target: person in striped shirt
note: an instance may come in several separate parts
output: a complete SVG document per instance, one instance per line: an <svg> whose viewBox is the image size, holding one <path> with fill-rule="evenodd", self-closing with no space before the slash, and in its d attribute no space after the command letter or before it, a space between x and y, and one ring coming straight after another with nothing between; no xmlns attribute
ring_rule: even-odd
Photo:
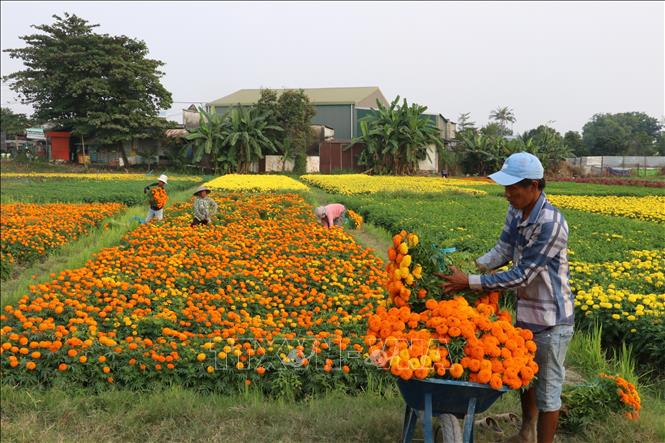
<svg viewBox="0 0 665 443"><path fill-rule="evenodd" d="M509 156L501 170L488 177L505 187L505 196L510 204L503 229L494 249L475 260L481 275L467 275L453 266L450 275L440 275L445 281L441 286L445 292L453 292L469 288L480 290L515 290L517 295L516 325L532 331L537 347L536 358L539 368L537 379L529 390L520 394L523 417L521 431L506 441L524 443L529 442L548 443L554 441L561 405L560 397L565 374L564 359L573 333L574 315L574 299L569 282L569 266L567 254L568 226L564 217L547 199L544 190L543 168L537 157L524 151ZM491 272L511 262L509 270Z"/></svg>

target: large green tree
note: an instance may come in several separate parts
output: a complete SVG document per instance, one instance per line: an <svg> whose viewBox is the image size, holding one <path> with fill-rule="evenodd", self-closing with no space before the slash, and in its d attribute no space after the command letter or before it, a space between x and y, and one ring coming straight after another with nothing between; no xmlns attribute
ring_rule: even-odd
<svg viewBox="0 0 665 443"><path fill-rule="evenodd" d="M662 127L657 119L641 112L628 112L613 114L596 114L583 128L583 141L590 155L654 155L658 150L656 143Z"/></svg>
<svg viewBox="0 0 665 443"><path fill-rule="evenodd" d="M409 105L405 99L399 104L400 97L398 95L387 107L377 101L377 111L360 120L360 136L353 141L365 143L365 147L361 153L359 163L366 166L378 174L409 174L417 171L419 161L428 159L428 146L433 145L443 155L444 141L439 130L431 119L423 115L427 107L413 103Z"/></svg>
<svg viewBox="0 0 665 443"><path fill-rule="evenodd" d="M306 150L311 140L311 120L315 113L314 107L302 89L296 90L285 90L279 94L273 89L261 89L260 97L255 107L260 115L264 117L268 126L279 127L281 130L267 129L265 134L274 144L277 150L282 156L283 160L294 160L294 172L304 174L306 166Z"/></svg>
<svg viewBox="0 0 665 443"><path fill-rule="evenodd" d="M290 90L283 91L278 98L277 107L277 114L278 116L277 125L283 129L284 133L282 138L283 142L282 147L283 152L287 154L291 152L291 156L294 160L294 172L302 174L305 173L306 165L306 150L311 140L312 135L311 130L311 121L315 113L314 108L309 99L302 89Z"/></svg>
<svg viewBox="0 0 665 443"><path fill-rule="evenodd" d="M47 25L32 25L39 33L23 36L26 47L5 50L13 58L22 60L26 68L3 77L21 98L22 102L33 106L35 119L54 123L63 129L71 130L77 135L96 138L101 143L118 145L127 165L127 158L122 142L151 136L155 128L160 128L163 124L157 116L160 109L168 109L172 103L171 95L161 83L163 62L148 58L148 49L145 42L122 35L115 36L93 32L97 26L77 16L65 13L63 17L54 14L54 23Z"/></svg>
<svg viewBox="0 0 665 443"><path fill-rule="evenodd" d="M572 155L572 151L566 144L564 139L558 131L551 127L546 125L541 125L536 128L525 132L520 138L525 143L530 142L532 146L532 153L537 154L545 168L550 172L557 172L561 162Z"/></svg>
<svg viewBox="0 0 665 443"><path fill-rule="evenodd" d="M655 149L654 155L665 155L665 132L661 131L654 145Z"/></svg>
<svg viewBox="0 0 665 443"><path fill-rule="evenodd" d="M24 114L20 113L15 113L9 108L2 107L1 110L1 121L0 119L1 126L0 130L8 137L12 137L25 132L25 130L33 124L32 120Z"/></svg>
<svg viewBox="0 0 665 443"><path fill-rule="evenodd" d="M572 131L567 131L564 135L564 143L573 154L578 157L582 156L587 155L587 150L582 140L582 138L579 132L570 130Z"/></svg>
<svg viewBox="0 0 665 443"><path fill-rule="evenodd" d="M522 135L523 138L528 139L533 139L534 143L541 145L554 141L563 143L563 138L559 132L555 129L549 126L545 125L540 125L536 128L525 131Z"/></svg>
<svg viewBox="0 0 665 443"><path fill-rule="evenodd" d="M508 140L502 133L501 125L490 123L478 132L466 131L460 135L459 141L454 148L463 170L467 173L487 175L500 169L505 159L515 152L528 152L538 156L546 170L550 173L556 173L562 161L571 156L570 150L565 144L560 134L553 128L543 125L526 132L518 137Z"/></svg>

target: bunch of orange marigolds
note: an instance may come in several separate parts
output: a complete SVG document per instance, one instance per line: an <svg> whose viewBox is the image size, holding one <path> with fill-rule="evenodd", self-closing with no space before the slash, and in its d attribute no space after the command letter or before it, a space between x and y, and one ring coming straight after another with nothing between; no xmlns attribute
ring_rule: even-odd
<svg viewBox="0 0 665 443"><path fill-rule="evenodd" d="M365 340L369 354L374 363L389 370L394 375L404 380L434 377L445 377L491 385L495 389L500 389L504 386L514 389L526 387L531 383L539 367L534 361L536 346L531 331L513 326L510 313L499 310L497 292L490 293L476 299L474 307L462 296L441 300L431 298L425 299L423 312L412 308L409 301L421 301L428 296L427 290L418 289L417 281L423 277L422 265L413 262L408 250L417 246L420 240L416 234L403 231L393 237L393 246L389 249L388 280L387 288L394 307L379 307L368 323L369 328ZM413 300L412 289L419 291Z"/></svg>
<svg viewBox="0 0 665 443"><path fill-rule="evenodd" d="M616 393L623 404L627 410L625 413L626 417L635 421L639 416L639 412L641 408L641 400L638 391L634 385L623 378L618 376L613 376L604 374L600 374L600 377L606 379L613 381L617 386Z"/></svg>
<svg viewBox="0 0 665 443"><path fill-rule="evenodd" d="M409 253L409 249L418 245L419 239L416 234L403 231L393 237L393 246L389 247L388 254L389 262L386 268L388 275L387 289L392 303L399 307L408 305L413 292L411 288L418 279L422 278L423 269L421 265L412 263L412 257ZM428 292L421 288L416 294L418 298L423 299Z"/></svg>
<svg viewBox="0 0 665 443"><path fill-rule="evenodd" d="M166 204L168 197L165 190L160 187L155 187L151 189L151 203L155 205L159 209L163 208Z"/></svg>
<svg viewBox="0 0 665 443"><path fill-rule="evenodd" d="M347 212L347 216L350 220L352 228L357 230L361 229L363 222L363 218L361 215L354 211L349 209Z"/></svg>

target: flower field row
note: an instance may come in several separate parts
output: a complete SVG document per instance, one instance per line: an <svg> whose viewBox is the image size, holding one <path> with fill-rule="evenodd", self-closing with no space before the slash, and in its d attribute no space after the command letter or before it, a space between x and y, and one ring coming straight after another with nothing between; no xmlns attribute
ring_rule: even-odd
<svg viewBox="0 0 665 443"><path fill-rule="evenodd" d="M307 186L289 177L280 175L255 175L233 174L230 174L218 177L205 184L212 189L232 191L246 191L259 192L282 191L307 191Z"/></svg>
<svg viewBox="0 0 665 443"><path fill-rule="evenodd" d="M98 174L100 179L82 178L78 176L91 176L95 174L74 174L78 178L62 177L56 174L49 175L21 176L9 176L3 173L0 177L2 192L2 203L23 202L36 203L59 202L74 203L81 202L122 203L128 206L141 205L145 204L145 197L142 191L145 186L156 181L155 177L136 174ZM178 177L170 177L166 188L169 193L176 192L191 188L203 180L197 180L196 182ZM113 175L126 177L122 179L114 179L102 178L108 175ZM198 177L189 177L193 180Z"/></svg>
<svg viewBox="0 0 665 443"><path fill-rule="evenodd" d="M112 180L116 181L135 180L148 180L152 179L156 181L157 176L149 176L145 174L127 173L128 174L116 173L42 173L38 172L10 173L8 172L0 174L2 178L21 177L44 178L64 178L84 180ZM203 179L198 176L174 175L168 177L169 181L184 181L199 182Z"/></svg>
<svg viewBox="0 0 665 443"><path fill-rule="evenodd" d="M588 324L601 323L606 340L615 343L625 342L633 345L636 355L657 364L665 365L665 249L655 250L631 251L632 258L628 260L597 263L571 262L571 280L573 289L576 293L575 305L578 312L578 322Z"/></svg>
<svg viewBox="0 0 665 443"><path fill-rule="evenodd" d="M14 264L19 263L25 264L30 263L67 243L75 240L105 219L121 210L124 206L118 203L104 204L42 204L13 203L1 205L0 210L0 226L2 233L0 244L0 266L3 279L9 275Z"/></svg>
<svg viewBox="0 0 665 443"><path fill-rule="evenodd" d="M634 179L613 178L595 177L580 177L576 178L558 178L556 181L580 183L588 183L608 185L637 186L642 187L665 188L665 181L658 181Z"/></svg>
<svg viewBox="0 0 665 443"><path fill-rule="evenodd" d="M186 386L229 392L252 382L269 394L298 389L305 395L339 385L354 390L366 382L363 339L369 315L383 302L385 274L381 260L359 245L341 228L325 229L315 222L311 208L298 194L217 195L219 222L212 226L190 227L189 204L173 205L163 223L144 225L126 234L119 246L107 248L81 268L63 271L49 282L32 286L31 292L12 306L6 306L1 318L0 361L6 383L45 384L61 378L79 384L115 384L137 388L176 381Z"/></svg>
<svg viewBox="0 0 665 443"><path fill-rule="evenodd" d="M304 175L300 178L309 184L316 186L328 192L345 195L364 194L371 194L381 192L404 192L427 193L453 191L465 194L476 195L486 195L486 191L463 187L468 186L487 185L488 181L482 180L454 179L435 177L370 176L363 174L347 174L343 175Z"/></svg>
<svg viewBox="0 0 665 443"><path fill-rule="evenodd" d="M419 233L425 238L443 247L455 247L472 255L474 259L493 247L501 229L508 204L505 199L492 196L477 198L464 195L446 194L445 198L436 194L406 195L394 195L389 198L376 198L370 195L338 196L338 201L360 213L367 221L393 232L405 229ZM587 262L601 262L631 258L629 250L658 249L663 248L662 224L625 217L619 217L562 208L570 229L569 246L575 253L572 258Z"/></svg>
<svg viewBox="0 0 665 443"><path fill-rule="evenodd" d="M548 199L556 206L563 208L568 208L597 213L634 218L662 223L665 222L665 196L645 196L641 197L625 196L578 196L548 195Z"/></svg>

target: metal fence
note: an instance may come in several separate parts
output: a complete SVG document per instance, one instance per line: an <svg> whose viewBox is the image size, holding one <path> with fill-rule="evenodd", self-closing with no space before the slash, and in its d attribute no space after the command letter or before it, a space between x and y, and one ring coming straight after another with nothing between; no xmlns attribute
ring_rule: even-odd
<svg viewBox="0 0 665 443"><path fill-rule="evenodd" d="M665 166L665 156L585 156L587 157L570 158L566 160L568 164L581 169L586 175L598 176L613 175L635 175L639 176L650 175L657 175Z"/></svg>

